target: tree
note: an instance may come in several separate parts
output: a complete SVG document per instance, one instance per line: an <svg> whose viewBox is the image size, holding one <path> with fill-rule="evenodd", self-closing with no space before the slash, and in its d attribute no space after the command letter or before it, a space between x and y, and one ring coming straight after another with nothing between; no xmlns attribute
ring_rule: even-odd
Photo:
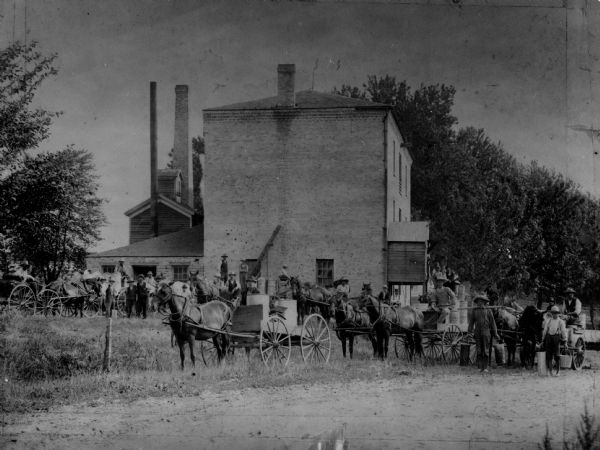
<svg viewBox="0 0 600 450"><path fill-rule="evenodd" d="M12 165L30 149L35 148L48 136L52 118L59 114L40 109L32 109L31 106L36 90L45 79L57 73L53 65L56 54L45 56L36 50L37 41L26 45L17 42L4 49L0 50L0 176Z"/></svg>
<svg viewBox="0 0 600 450"><path fill-rule="evenodd" d="M86 249L100 238L99 229L106 221L102 208L104 201L97 197L98 177L95 173L92 155L86 151L70 147L54 153L43 153L33 157L25 155L20 166L0 182L0 189L4 194L0 200L0 218L5 232L13 237L11 245L15 257L29 260L47 282L57 278L67 262L81 261Z"/></svg>

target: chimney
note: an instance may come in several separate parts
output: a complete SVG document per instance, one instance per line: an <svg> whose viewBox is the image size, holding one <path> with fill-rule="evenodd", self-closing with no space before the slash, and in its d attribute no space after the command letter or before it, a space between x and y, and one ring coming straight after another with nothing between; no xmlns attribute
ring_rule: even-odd
<svg viewBox="0 0 600 450"><path fill-rule="evenodd" d="M277 69L278 73L278 106L283 107L295 107L295 64L279 64Z"/></svg>
<svg viewBox="0 0 600 450"><path fill-rule="evenodd" d="M150 209L153 237L158 236L159 229L158 224L157 206L158 200L158 184L157 161L157 127L156 92L156 82L150 82L150 156L151 194L151 200Z"/></svg>
<svg viewBox="0 0 600 450"><path fill-rule="evenodd" d="M182 187L182 202L192 208L194 204L193 195L193 170L192 155L190 149L189 138L188 89L188 85L175 85L175 121L174 136L173 159L173 166L181 171L183 180Z"/></svg>

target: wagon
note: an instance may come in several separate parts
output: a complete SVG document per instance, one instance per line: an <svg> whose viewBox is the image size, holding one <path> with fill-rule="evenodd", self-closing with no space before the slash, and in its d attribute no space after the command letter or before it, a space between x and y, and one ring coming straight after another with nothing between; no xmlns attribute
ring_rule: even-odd
<svg viewBox="0 0 600 450"><path fill-rule="evenodd" d="M26 281L20 281L16 279L0 279L0 310L15 310L20 311L26 314L48 314L47 305L48 299L44 292L44 285L38 281L34 279Z"/></svg>
<svg viewBox="0 0 600 450"><path fill-rule="evenodd" d="M580 318L582 325L580 326L571 325L567 327L567 338L566 345L561 345L561 355L569 357L571 362L570 367L575 370L581 370L585 360L585 350L586 348L584 336L586 318L584 314L580 314Z"/></svg>
<svg viewBox="0 0 600 450"><path fill-rule="evenodd" d="M296 300L272 298L266 295L248 295L248 305L238 307L234 310L231 327L227 331L211 330L221 333L227 333L232 348L257 349L265 365L269 367L284 367L289 363L292 346L300 347L301 355L305 363L325 363L329 361L331 350L331 340L330 331L327 323L321 314L313 313L306 317L302 324L298 325L297 307ZM203 361L208 365L214 363L217 359L216 350L211 341L202 341L200 348ZM275 305L272 310L269 305Z"/></svg>
<svg viewBox="0 0 600 450"><path fill-rule="evenodd" d="M101 296L92 290L88 290L80 284L76 285L61 281L56 281L46 286L40 293L38 297L43 298L45 314L50 315L68 317L76 316L81 306L84 317L93 317L100 314L102 303Z"/></svg>
<svg viewBox="0 0 600 450"><path fill-rule="evenodd" d="M424 319L424 329L420 333L422 339L423 355L428 362L443 362L449 364L457 363L460 358L460 350L462 344L472 344L472 337L466 332L468 325L463 321L456 320L452 312L446 316L444 323L438 323L440 313L434 310L423 311ZM393 333L394 343L394 348L396 356L403 359L409 359L409 346L403 333ZM474 344L471 350L470 360L474 361Z"/></svg>

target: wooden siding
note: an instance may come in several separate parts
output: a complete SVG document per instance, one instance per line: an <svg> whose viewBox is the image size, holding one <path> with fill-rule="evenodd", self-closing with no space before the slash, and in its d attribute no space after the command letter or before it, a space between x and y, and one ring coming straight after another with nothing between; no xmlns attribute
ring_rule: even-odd
<svg viewBox="0 0 600 450"><path fill-rule="evenodd" d="M167 206L159 203L158 209L159 231L159 236L183 230L191 227L191 218L174 210ZM146 209L135 216L130 217L130 244L154 237L153 234L150 214L150 210Z"/></svg>
<svg viewBox="0 0 600 450"><path fill-rule="evenodd" d="M426 248L424 242L390 242L388 245L388 282L393 283L421 283L425 281L426 275Z"/></svg>

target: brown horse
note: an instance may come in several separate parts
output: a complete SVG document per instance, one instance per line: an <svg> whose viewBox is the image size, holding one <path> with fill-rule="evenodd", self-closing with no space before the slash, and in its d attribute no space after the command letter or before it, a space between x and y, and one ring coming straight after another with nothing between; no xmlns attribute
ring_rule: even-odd
<svg viewBox="0 0 600 450"><path fill-rule="evenodd" d="M377 343L372 331L372 323L369 315L364 309L364 305L361 297L348 299L345 294L333 295L331 302L330 311L331 316L335 318L337 328L336 333L342 344L343 357L346 358L346 343L348 340L349 348L349 356L352 360L353 354L354 337L359 334L363 334L364 330L368 329L367 335L373 347L373 351L374 357L377 353Z"/></svg>
<svg viewBox="0 0 600 450"><path fill-rule="evenodd" d="M156 295L159 300L159 308L168 305L170 313L169 324L179 347L181 362L181 369L184 370L184 346L187 341L189 347L192 366L195 367L194 340L212 340L217 352L219 362L224 358L229 344L228 336L220 331L225 331L232 318L232 311L225 303L218 301L212 301L200 305L189 302L186 298L174 294L171 286L167 284L162 284L157 288Z"/></svg>
<svg viewBox="0 0 600 450"><path fill-rule="evenodd" d="M422 313L409 306L397 307L388 305L371 296L366 296L365 301L366 308L373 325L377 341L377 351L379 358L384 359L387 357L390 334L404 333L409 352L409 356L411 360L415 354L422 355L421 331L423 330L424 318Z"/></svg>

